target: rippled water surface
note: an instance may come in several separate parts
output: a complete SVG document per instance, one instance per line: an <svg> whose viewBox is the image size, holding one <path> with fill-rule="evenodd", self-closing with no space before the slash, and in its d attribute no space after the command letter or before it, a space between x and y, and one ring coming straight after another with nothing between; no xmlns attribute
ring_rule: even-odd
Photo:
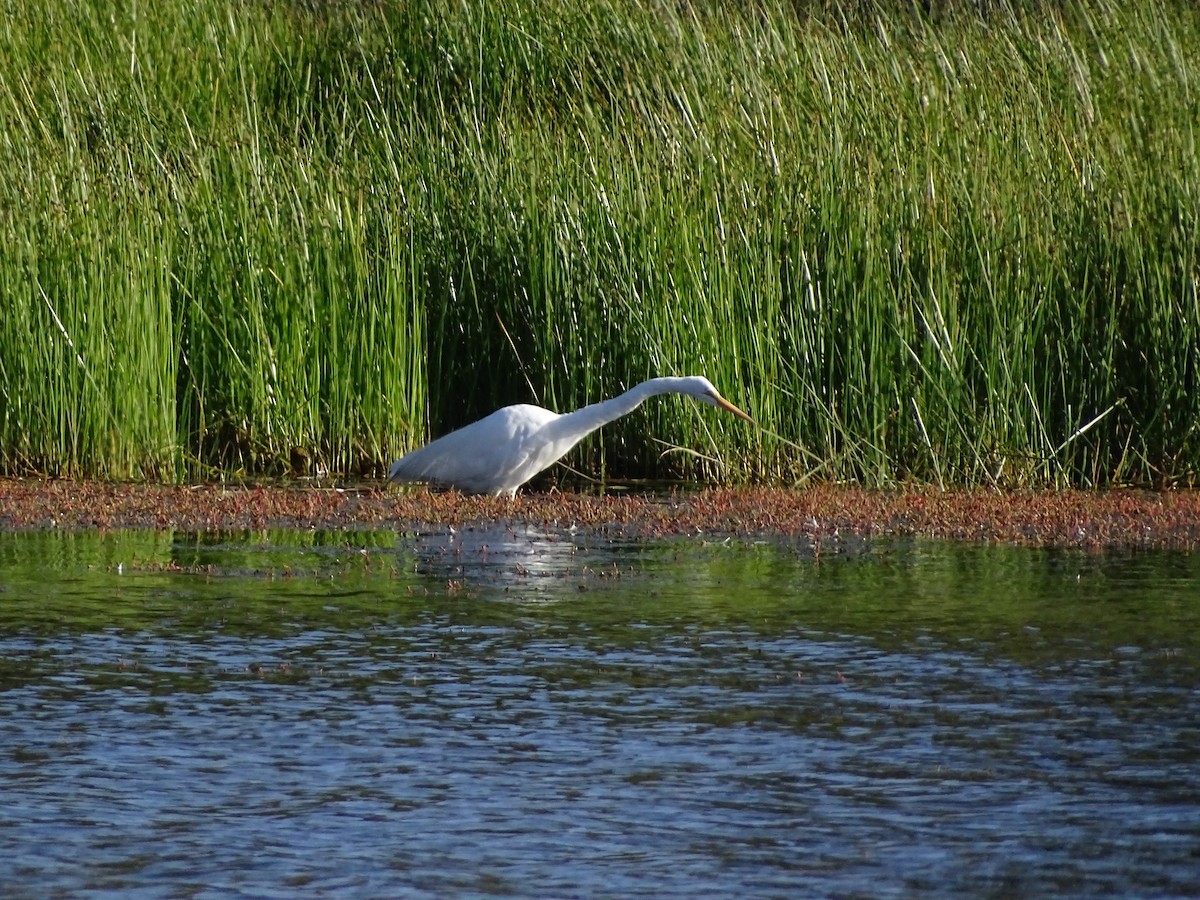
<svg viewBox="0 0 1200 900"><path fill-rule="evenodd" d="M1200 567L1191 555L1079 555L1008 549L877 543L843 550L747 542L614 543L602 537L503 529L433 534L0 534L0 894L26 896L113 891L192 896L471 894L662 896L1200 895Z"/></svg>

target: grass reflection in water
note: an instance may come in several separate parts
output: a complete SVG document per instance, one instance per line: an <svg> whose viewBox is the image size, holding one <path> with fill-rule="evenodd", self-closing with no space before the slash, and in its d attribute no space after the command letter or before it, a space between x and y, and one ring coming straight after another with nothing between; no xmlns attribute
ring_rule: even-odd
<svg viewBox="0 0 1200 900"><path fill-rule="evenodd" d="M0 786L8 811L0 851L11 863L0 886L52 892L88 888L267 891L287 882L301 891L695 894L698 890L744 894L1195 893L1200 825L1200 774L1191 751L1200 735L1194 559L1183 554L1096 555L911 543L867 542L835 557L784 543L620 542L564 531L481 532L0 534Z"/></svg>

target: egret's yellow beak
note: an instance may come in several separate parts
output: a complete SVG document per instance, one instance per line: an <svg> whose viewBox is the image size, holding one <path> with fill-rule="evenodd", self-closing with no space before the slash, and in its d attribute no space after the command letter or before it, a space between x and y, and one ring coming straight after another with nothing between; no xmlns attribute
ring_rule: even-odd
<svg viewBox="0 0 1200 900"><path fill-rule="evenodd" d="M748 414L722 397L718 395L714 397L717 406L722 409L734 414L752 424L755 424L753 418Z"/></svg>

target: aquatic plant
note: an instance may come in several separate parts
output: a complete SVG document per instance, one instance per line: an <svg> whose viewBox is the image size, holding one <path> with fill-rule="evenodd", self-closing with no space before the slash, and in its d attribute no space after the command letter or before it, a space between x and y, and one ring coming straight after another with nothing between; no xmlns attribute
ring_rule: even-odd
<svg viewBox="0 0 1200 900"><path fill-rule="evenodd" d="M576 451L588 471L704 477L1033 484L1191 481L1200 465L1200 301L1196 293L1200 170L1194 137L1200 68L1200 13L1184 2L936 3L926 12L874 4L562 2L305 4L181 0L149 5L62 1L10 9L0 31L0 458L2 470L170 479L315 466L374 473L406 449L512 401L573 409L655 375L705 373L765 427L756 433L674 401L614 424Z"/></svg>

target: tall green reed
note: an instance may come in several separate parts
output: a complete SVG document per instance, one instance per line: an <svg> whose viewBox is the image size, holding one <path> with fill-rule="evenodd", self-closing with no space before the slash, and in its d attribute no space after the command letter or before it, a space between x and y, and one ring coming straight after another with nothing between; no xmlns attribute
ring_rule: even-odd
<svg viewBox="0 0 1200 900"><path fill-rule="evenodd" d="M298 446L320 466L340 471L370 470L424 433L423 304L409 208L364 164L339 157L350 138L348 118L302 120L307 103L343 77L341 61L296 41L291 70L281 68L274 50L294 21L244 8L194 18L186 6L157 8L147 18L133 4L100 25L93 14L68 23L53 4L23 33L10 32L7 52L25 65L0 81L7 173L29 172L34 179L6 178L12 204L0 274L6 288L0 418L8 469L128 477L192 477L214 471L279 471ZM49 40L69 44L60 59L21 57ZM329 112L356 99L320 97ZM377 154L387 152L387 133L372 137Z"/></svg>
<svg viewBox="0 0 1200 900"><path fill-rule="evenodd" d="M934 16L878 6L565 4L559 0L361 5L229 4L198 0L154 5L56 4L10 17L0 45L0 167L5 192L0 430L6 468L185 478L213 469L278 470L297 444L337 471L377 469L390 455L507 402L537 400L560 410L593 401L658 373L705 373L764 424L759 431L679 400L658 400L583 446L572 463L613 473L1023 484L1190 480L1200 455L1195 234L1200 173L1195 146L1198 14L1187 4L940 4Z"/></svg>

